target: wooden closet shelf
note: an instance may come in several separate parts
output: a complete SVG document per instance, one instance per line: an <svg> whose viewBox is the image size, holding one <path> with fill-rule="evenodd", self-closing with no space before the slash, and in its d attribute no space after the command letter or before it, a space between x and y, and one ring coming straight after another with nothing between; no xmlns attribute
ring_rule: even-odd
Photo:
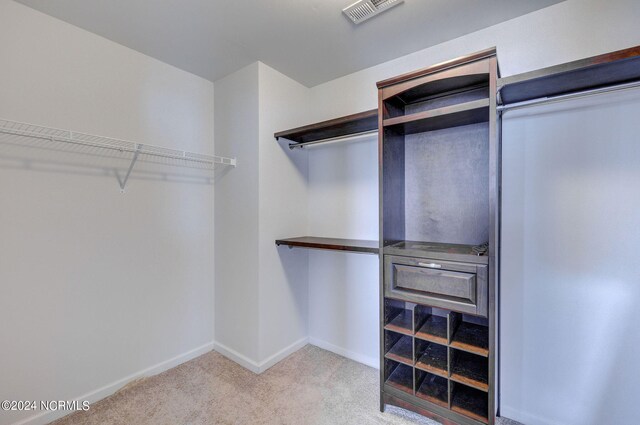
<svg viewBox="0 0 640 425"><path fill-rule="evenodd" d="M296 145L320 140L338 138L376 130L378 127L378 109L371 110L338 118L275 133L274 136L277 139L284 138L293 142L292 146Z"/></svg>
<svg viewBox="0 0 640 425"><path fill-rule="evenodd" d="M506 105L535 99L560 95L589 89L593 89L640 80L640 46L630 48L566 63L499 79L498 86L502 103Z"/></svg>
<svg viewBox="0 0 640 425"><path fill-rule="evenodd" d="M448 381L444 378L429 374L426 374L426 376L416 392L416 396L435 404L448 408Z"/></svg>
<svg viewBox="0 0 640 425"><path fill-rule="evenodd" d="M489 99L480 99L472 101L406 115L385 119L383 125L385 129L391 129L400 134L410 134L460 126L479 123L488 121L489 117Z"/></svg>
<svg viewBox="0 0 640 425"><path fill-rule="evenodd" d="M402 311L387 324L384 327L384 329L403 334L408 335L413 335L413 318L411 310L405 309Z"/></svg>
<svg viewBox="0 0 640 425"><path fill-rule="evenodd" d="M392 347L385 355L386 358L411 366L413 366L413 339L408 336L402 336Z"/></svg>
<svg viewBox="0 0 640 425"><path fill-rule="evenodd" d="M305 236L306 237L301 237L285 239L280 239L275 241L276 245L286 245L291 248L298 247L316 249L332 250L354 252L361 253L378 254L379 250L379 242L370 240L341 239L335 238L329 238Z"/></svg>
<svg viewBox="0 0 640 425"><path fill-rule="evenodd" d="M488 399L487 394L463 385L456 385L452 393L452 403L451 410L458 413L468 416L484 423L488 423L488 415L489 411L488 406Z"/></svg>
<svg viewBox="0 0 640 425"><path fill-rule="evenodd" d="M391 373L385 382L386 384L405 392L413 395L413 368L399 363Z"/></svg>
<svg viewBox="0 0 640 425"><path fill-rule="evenodd" d="M425 322L416 333L417 338L445 345L447 344L447 319L448 318L434 315L430 315Z"/></svg>
<svg viewBox="0 0 640 425"><path fill-rule="evenodd" d="M452 339L450 346L457 349L473 353L487 358L489 354L489 346L488 327L466 322L461 322L455 332Z"/></svg>
<svg viewBox="0 0 640 425"><path fill-rule="evenodd" d="M415 366L418 369L446 378L448 377L448 368L447 347L434 343L429 343L422 354L418 359Z"/></svg>
<svg viewBox="0 0 640 425"><path fill-rule="evenodd" d="M487 392L489 388L488 383L488 363L487 359L479 357L473 354L460 351L456 353L451 370L450 380L475 388L482 391Z"/></svg>

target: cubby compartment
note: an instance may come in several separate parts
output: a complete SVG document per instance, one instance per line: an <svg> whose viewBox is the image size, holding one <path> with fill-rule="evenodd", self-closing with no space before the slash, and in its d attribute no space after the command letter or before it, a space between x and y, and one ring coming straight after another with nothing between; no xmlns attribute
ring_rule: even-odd
<svg viewBox="0 0 640 425"><path fill-rule="evenodd" d="M488 423L488 414L489 410L488 405L488 394L486 393L459 383L450 382L451 390L451 410L484 423Z"/></svg>
<svg viewBox="0 0 640 425"><path fill-rule="evenodd" d="M443 310L432 307L417 305L416 308L416 331L415 336L420 339L433 342L438 344L445 345L448 343L447 330L447 312Z"/></svg>
<svg viewBox="0 0 640 425"><path fill-rule="evenodd" d="M448 383L447 379L421 370L416 370L415 381L416 379L416 396L420 398L443 407L448 408Z"/></svg>
<svg viewBox="0 0 640 425"><path fill-rule="evenodd" d="M488 358L489 352L489 332L487 319L474 316L452 313L450 327L450 346L454 348Z"/></svg>
<svg viewBox="0 0 640 425"><path fill-rule="evenodd" d="M389 359L385 359L385 384L402 391L413 395L414 391L414 386L413 382L414 376L413 368L404 364Z"/></svg>
<svg viewBox="0 0 640 425"><path fill-rule="evenodd" d="M414 364L413 343L413 337L390 331L385 331L385 358L386 358L411 366Z"/></svg>
<svg viewBox="0 0 640 425"><path fill-rule="evenodd" d="M384 319L384 329L407 335L413 335L414 331L413 319L413 310L415 305L413 304L398 300L385 298Z"/></svg>
<svg viewBox="0 0 640 425"><path fill-rule="evenodd" d="M447 347L436 343L418 339L415 339L415 368L446 378L448 377L448 352Z"/></svg>
<svg viewBox="0 0 640 425"><path fill-rule="evenodd" d="M472 387L481 391L488 391L489 387L488 382L488 359L471 353L450 348L450 380Z"/></svg>

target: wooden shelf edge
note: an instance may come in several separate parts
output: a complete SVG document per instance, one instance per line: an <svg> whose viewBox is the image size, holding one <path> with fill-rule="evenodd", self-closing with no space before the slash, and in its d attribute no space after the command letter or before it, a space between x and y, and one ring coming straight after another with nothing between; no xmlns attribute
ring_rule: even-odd
<svg viewBox="0 0 640 425"><path fill-rule="evenodd" d="M285 245L291 248L295 247L315 249L342 251L371 254L379 254L379 242L370 240L341 239L337 238L329 238L305 236L301 237L285 239L279 239L274 242L279 246Z"/></svg>
<svg viewBox="0 0 640 425"><path fill-rule="evenodd" d="M378 129L378 108L329 120L308 125L275 133L274 136L277 140L283 138L293 142L292 145L327 139L347 136L374 130Z"/></svg>
<svg viewBox="0 0 640 425"><path fill-rule="evenodd" d="M486 98L439 108L391 118L383 119L383 126L385 127L404 124L414 122L425 121L431 119L435 119L444 116L457 113L466 112L489 107L490 103L489 98Z"/></svg>
<svg viewBox="0 0 640 425"><path fill-rule="evenodd" d="M506 105L540 98L554 96L579 91L619 84L640 79L640 45L629 48L552 66L511 76L498 79L498 89L501 95L502 104Z"/></svg>

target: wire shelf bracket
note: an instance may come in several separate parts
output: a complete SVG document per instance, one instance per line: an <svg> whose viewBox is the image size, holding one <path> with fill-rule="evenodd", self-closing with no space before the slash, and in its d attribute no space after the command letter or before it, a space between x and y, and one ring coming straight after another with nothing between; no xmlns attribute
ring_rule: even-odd
<svg viewBox="0 0 640 425"><path fill-rule="evenodd" d="M78 145L131 153L133 154L130 164L123 178L116 174L120 188L123 193L136 163L141 155L179 160L198 164L207 168L213 168L216 164L237 167L237 159L214 155L210 155L165 148L151 145L82 133L8 120L0 118L0 133L9 135L26 137Z"/></svg>

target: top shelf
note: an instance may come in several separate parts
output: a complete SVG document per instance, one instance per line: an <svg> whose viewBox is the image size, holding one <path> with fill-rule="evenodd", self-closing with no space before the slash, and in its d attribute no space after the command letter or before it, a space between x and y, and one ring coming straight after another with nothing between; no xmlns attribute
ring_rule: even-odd
<svg viewBox="0 0 640 425"><path fill-rule="evenodd" d="M195 163L205 167L213 167L216 163L236 167L236 159L213 155L209 155L171 149L106 137L59 129L37 125L0 119L0 132L10 137L23 137L44 140L52 142L62 142L69 145L76 145L122 152L126 152L136 155L173 159L188 163Z"/></svg>
<svg viewBox="0 0 640 425"><path fill-rule="evenodd" d="M541 98L562 95L589 89L595 89L640 80L640 45L631 48L549 67L504 78L498 79L498 87L502 104L506 105Z"/></svg>
<svg viewBox="0 0 640 425"><path fill-rule="evenodd" d="M305 236L294 238L275 240L276 246L285 245L291 248L296 247L316 249L332 250L353 252L373 254L379 254L379 241L365 240L343 239Z"/></svg>
<svg viewBox="0 0 640 425"><path fill-rule="evenodd" d="M338 118L288 130L275 133L274 136L277 139L284 138L292 142L290 148L303 145L312 142L323 140L333 139L356 135L362 133L371 132L378 129L378 109L371 110Z"/></svg>

